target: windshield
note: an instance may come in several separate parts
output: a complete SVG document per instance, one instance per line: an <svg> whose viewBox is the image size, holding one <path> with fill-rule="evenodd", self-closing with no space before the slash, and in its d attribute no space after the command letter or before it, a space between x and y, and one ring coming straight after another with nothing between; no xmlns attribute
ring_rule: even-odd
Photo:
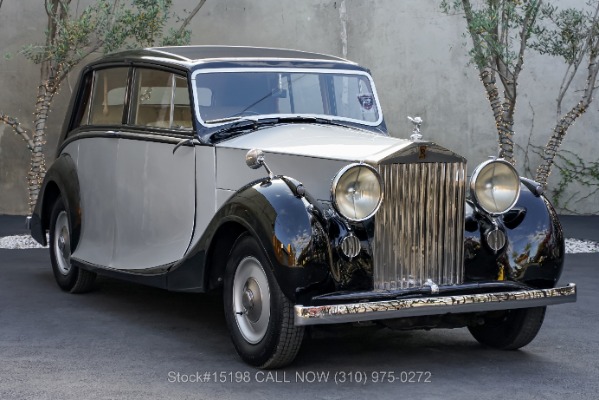
<svg viewBox="0 0 599 400"><path fill-rule="evenodd" d="M215 70L205 71L199 70L194 75L194 94L196 98L196 110L203 125L212 125L226 123L241 117L272 116L288 115L299 116L316 116L349 121L372 126L380 125L382 119L373 85L368 74L358 71L272 70Z"/></svg>

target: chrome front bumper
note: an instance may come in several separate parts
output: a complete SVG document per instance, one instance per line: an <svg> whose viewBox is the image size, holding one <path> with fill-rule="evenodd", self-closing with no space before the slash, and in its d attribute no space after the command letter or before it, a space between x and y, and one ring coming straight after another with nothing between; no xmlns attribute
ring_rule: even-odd
<svg viewBox="0 0 599 400"><path fill-rule="evenodd" d="M359 303L312 306L295 305L295 326L307 325L329 324L388 319L419 316L492 311L543 306L572 302L576 302L576 285L571 282L568 286L548 289L526 290L480 294L428 297L424 297Z"/></svg>

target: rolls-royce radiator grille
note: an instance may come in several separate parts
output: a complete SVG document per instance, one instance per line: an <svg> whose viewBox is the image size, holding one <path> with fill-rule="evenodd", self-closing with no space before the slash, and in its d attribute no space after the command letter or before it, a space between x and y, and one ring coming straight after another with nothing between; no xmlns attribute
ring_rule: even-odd
<svg viewBox="0 0 599 400"><path fill-rule="evenodd" d="M452 285L462 283L464 270L463 261L464 235L465 163L419 163L417 164L397 164L381 165L379 169L384 185L384 198L381 208L375 216L374 253L374 289L392 290L423 286L429 279L438 285Z"/></svg>

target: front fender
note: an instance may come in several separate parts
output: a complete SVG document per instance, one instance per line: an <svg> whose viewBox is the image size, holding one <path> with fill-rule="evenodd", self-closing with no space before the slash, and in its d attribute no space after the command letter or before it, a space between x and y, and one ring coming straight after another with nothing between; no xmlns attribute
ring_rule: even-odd
<svg viewBox="0 0 599 400"><path fill-rule="evenodd" d="M71 228L71 244L73 251L76 247L81 233L81 208L80 189L76 166L70 155L65 153L59 156L54 162L46 174L32 215L31 226L31 234L33 238L41 244L45 246L47 243L45 232L49 227L52 208L56 200L60 196L62 198L69 213L69 217Z"/></svg>
<svg viewBox="0 0 599 400"><path fill-rule="evenodd" d="M199 262L204 286L208 288L210 276L224 273L221 267L214 270L213 266L205 264L211 263L210 251L214 241L222 227L234 224L243 228L257 239L271 262L270 266L282 291L290 300L295 301L298 293L306 290L326 280L329 276L331 261L331 252L326 232L318 215L318 207L308 194L300 195L292 189L298 184L289 178L277 177L255 182L240 189L219 209L196 246L188 252L188 256L176 268L186 270L193 263L197 269ZM174 289L175 280L171 278L169 287ZM221 252L218 257L226 257Z"/></svg>
<svg viewBox="0 0 599 400"><path fill-rule="evenodd" d="M555 286L562 272L565 252L563 232L556 213L550 202L544 196L533 193L528 185L524 183L521 186L521 194L518 202L512 210L501 217L493 219L480 213L474 216L467 217L465 237L465 264L467 281L488 280L508 280L520 282L536 288L550 288ZM506 234L507 244L499 253L493 252L487 245L484 238L486 232L493 228L493 223Z"/></svg>
<svg viewBox="0 0 599 400"><path fill-rule="evenodd" d="M554 208L545 196L536 196L527 189L519 200L517 206L526 213L521 222L512 227L508 220L504 223L508 237L508 245L505 256L506 260L507 275L510 279L524 283L534 287L545 288L555 287L562 273L565 255L565 248L563 231Z"/></svg>

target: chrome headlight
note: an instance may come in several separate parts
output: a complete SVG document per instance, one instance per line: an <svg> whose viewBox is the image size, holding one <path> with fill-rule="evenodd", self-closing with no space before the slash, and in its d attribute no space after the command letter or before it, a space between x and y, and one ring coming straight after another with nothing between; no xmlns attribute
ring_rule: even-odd
<svg viewBox="0 0 599 400"><path fill-rule="evenodd" d="M515 205L518 200L520 192L520 179L518 174L514 167L507 161L499 159L500 160L489 160L479 165L475 170L470 181L470 189L476 205L486 212L493 215L499 215L508 211Z"/></svg>
<svg viewBox="0 0 599 400"><path fill-rule="evenodd" d="M380 206L383 197L382 182L380 175L373 167L363 164L350 164L339 171L333 180L332 189L332 201L335 208L342 216L351 221L359 222L367 219L374 215Z"/></svg>

